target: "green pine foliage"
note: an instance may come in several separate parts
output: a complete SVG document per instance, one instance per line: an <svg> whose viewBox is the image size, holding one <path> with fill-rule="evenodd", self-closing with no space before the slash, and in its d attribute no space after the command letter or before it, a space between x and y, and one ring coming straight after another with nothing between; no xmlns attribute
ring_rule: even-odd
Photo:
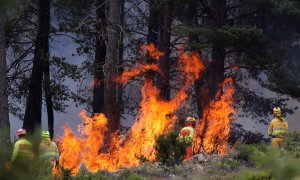
<svg viewBox="0 0 300 180"><path fill-rule="evenodd" d="M244 26L238 25L230 26L226 25L219 28L210 27L206 27L188 26L183 25L173 28L173 33L177 35L200 35L204 37L211 42L211 41L221 43L219 44L224 44L226 46L236 46L240 48L244 47L244 48L267 43L268 37L263 34L262 30L254 26L255 27L249 26ZM201 49L203 49L209 47L207 43L206 47L204 42Z"/></svg>
<svg viewBox="0 0 300 180"><path fill-rule="evenodd" d="M270 75L270 80L275 83L271 84L266 84L267 87L282 94L288 94L293 97L297 97L296 98L300 96L300 79L297 79L294 74L292 75L287 74L284 69L281 69L277 71Z"/></svg>
<svg viewBox="0 0 300 180"><path fill-rule="evenodd" d="M186 149L187 144L177 141L178 133L174 132L171 132L166 135L162 135L158 136L156 140L156 144L154 147L156 151L156 156L159 162L160 162L164 165L169 166L174 166L179 164L183 159L186 152L185 147Z"/></svg>

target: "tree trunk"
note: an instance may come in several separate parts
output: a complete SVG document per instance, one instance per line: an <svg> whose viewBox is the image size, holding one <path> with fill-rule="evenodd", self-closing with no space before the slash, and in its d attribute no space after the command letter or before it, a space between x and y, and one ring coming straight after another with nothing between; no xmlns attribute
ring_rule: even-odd
<svg viewBox="0 0 300 180"><path fill-rule="evenodd" d="M52 96L53 96L51 89L51 84L50 71L50 67L49 56L46 56L44 60L44 69L43 67L44 75L44 88L46 104L47 113L48 121L48 129L50 134L50 138L52 139L54 135L54 117ZM44 47L45 49L46 54L49 54L49 45L48 45ZM50 27L50 6L48 10L49 11L48 14L49 14L47 18L48 18L49 25ZM48 38L49 36L49 31L48 33Z"/></svg>
<svg viewBox="0 0 300 180"><path fill-rule="evenodd" d="M204 96L201 95L204 94L200 92L201 88L203 85L204 84L203 81L204 78L202 78L203 74L202 74L200 79L196 79L194 83L195 84L194 88L196 96L197 104L197 110L199 118L201 118L203 113L202 111L203 105L200 103L203 103L202 100ZM199 24L198 18L194 16L196 15L199 8L204 8L202 7L198 7L202 4L196 1L191 1L187 10L189 12L189 16L186 18L192 22L190 23L200 26L204 24ZM193 43L197 44L200 42L199 39L198 35L189 35L189 41L191 49L191 50L196 52L200 54L201 57L202 51L196 48L193 48Z"/></svg>
<svg viewBox="0 0 300 180"><path fill-rule="evenodd" d="M147 43L153 43L157 45L158 45L159 41L159 11L158 4L157 0L150 0L149 5L149 11L148 26Z"/></svg>
<svg viewBox="0 0 300 180"><path fill-rule="evenodd" d="M213 99L215 95L219 88L218 85L223 82L224 78L224 71L225 53L225 49L224 45L220 42L212 42L212 60L211 67L209 67L208 81L209 85L210 93L209 97ZM212 26L216 27L214 28L219 28L225 25L226 17L226 0L213 0L212 3L212 9L214 9L217 15L215 16L217 16L216 20L212 22Z"/></svg>
<svg viewBox="0 0 300 180"><path fill-rule="evenodd" d="M97 0L96 3L96 7L98 8L96 11L96 15L98 23L96 27L97 33L98 33L96 37L95 57L94 66L94 77L93 98L93 114L96 113L103 113L104 111L104 79L103 66L105 62L106 51L106 47L104 33L102 33L105 29L106 25L105 24L106 20L105 11L105 0Z"/></svg>
<svg viewBox="0 0 300 180"><path fill-rule="evenodd" d="M170 48L171 28L172 19L173 11L173 0L168 0L164 2L164 6L162 14L163 14L162 18L162 27L160 35L161 35L159 46L160 50L164 52L165 54L164 56L159 59L159 67L162 74L158 74L158 86L160 90L160 98L167 100L170 98L169 75L169 70L170 66L169 62Z"/></svg>
<svg viewBox="0 0 300 180"><path fill-rule="evenodd" d="M41 125L41 117L42 111L41 113L42 103L42 91L43 69L43 61L48 58L49 52L49 44L48 44L50 16L50 0L39 0L39 27L35 47L33 62L32 73L30 82L29 87L29 93L27 99L25 114L24 119L23 126L29 133L33 133L38 126L38 129Z"/></svg>
<svg viewBox="0 0 300 180"><path fill-rule="evenodd" d="M195 84L196 92L198 92L197 101L198 110L198 114L200 118L203 116L203 108L207 105L214 99L217 92L219 88L219 84L223 82L224 78L224 73L225 51L225 46L221 43L216 41L212 43L212 49L211 54L212 62L208 63L206 71L203 74L203 80L198 80ZM213 28L218 28L223 26L226 22L226 0L211 0L209 6L212 12L216 12L214 17L209 17L208 24L210 26Z"/></svg>
<svg viewBox="0 0 300 180"><path fill-rule="evenodd" d="M120 44L119 61L119 74L123 73L124 70L123 65L123 59L124 47L123 40L124 36L122 32L120 32ZM123 85L121 84L120 83L117 89L118 99L118 104L120 108L120 113L123 112L124 108L123 101ZM123 0L121 0L121 16L120 14L121 27L123 27L124 23L124 11L125 1Z"/></svg>
<svg viewBox="0 0 300 180"><path fill-rule="evenodd" d="M50 72L50 68L49 57L47 56L45 57L44 66L44 70L43 68L44 74L44 89L46 104L48 120L48 129L50 134L50 138L52 139L54 135L54 116L53 107L52 94L51 87Z"/></svg>
<svg viewBox="0 0 300 180"><path fill-rule="evenodd" d="M105 63L104 72L105 74L104 83L105 113L109 120L108 125L110 131L113 132L119 130L120 124L119 119L120 121L120 113L117 96L117 85L114 79L118 74L118 66L120 54L121 36L120 37L121 14L121 0L115 0L113 1L109 1L108 26L107 24L107 39L106 43L107 47Z"/></svg>
<svg viewBox="0 0 300 180"><path fill-rule="evenodd" d="M149 3L149 12L148 25L147 40L147 44L151 44L152 43L156 45L157 46L160 40L160 23L159 25L160 19L159 20L160 15L159 6L159 2L156 0L150 0ZM150 70L148 70L145 75L145 79L148 81L153 81L156 73L154 71ZM156 62L149 56L148 55L146 62L147 64L151 64Z"/></svg>
<svg viewBox="0 0 300 180"><path fill-rule="evenodd" d="M6 60L6 54L5 35L5 31L4 27L5 19L5 12L0 6L0 145L2 148L6 144L10 142L10 129L9 116L8 101L7 80L6 67L7 69Z"/></svg>

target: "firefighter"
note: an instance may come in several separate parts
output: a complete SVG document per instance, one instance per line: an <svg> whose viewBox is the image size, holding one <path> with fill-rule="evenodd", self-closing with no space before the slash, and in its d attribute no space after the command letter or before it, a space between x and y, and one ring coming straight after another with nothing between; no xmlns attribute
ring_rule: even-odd
<svg viewBox="0 0 300 180"><path fill-rule="evenodd" d="M187 143L186 152L185 160L190 159L193 155L193 145L194 133L194 129L196 125L196 119L193 117L189 116L185 119L185 123L184 126L180 131L178 139L181 142Z"/></svg>
<svg viewBox="0 0 300 180"><path fill-rule="evenodd" d="M281 109L278 107L274 107L276 108L273 108L274 119L270 122L268 129L268 133L271 138L271 143L273 147L281 149L283 144L284 138L284 134L288 132L288 124L284 117L283 117L281 113Z"/></svg>
<svg viewBox="0 0 300 180"><path fill-rule="evenodd" d="M18 136L19 140L15 143L14 148L12 155L11 162L13 167L15 171L28 172L29 172L33 161L34 156L33 151L32 145L30 141L28 141L26 137L27 133L25 129L20 129L16 131L16 133Z"/></svg>
<svg viewBox="0 0 300 180"><path fill-rule="evenodd" d="M48 166L50 170L57 164L58 164L59 156L59 152L57 146L55 142L51 141L49 131L43 131L41 132L42 140L39 146L39 158L42 163L44 163L44 165Z"/></svg>

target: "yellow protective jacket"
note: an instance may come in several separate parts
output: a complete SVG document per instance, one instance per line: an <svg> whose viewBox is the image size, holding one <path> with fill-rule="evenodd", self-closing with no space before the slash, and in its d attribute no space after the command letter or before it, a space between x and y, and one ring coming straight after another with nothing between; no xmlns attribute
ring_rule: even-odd
<svg viewBox="0 0 300 180"><path fill-rule="evenodd" d="M279 118L274 118L270 123L268 128L268 132L269 136L280 138L283 138L285 133L289 132L288 131L288 125L287 121L283 118L277 119Z"/></svg>
<svg viewBox="0 0 300 180"><path fill-rule="evenodd" d="M194 128L190 126L185 126L187 127L183 127L180 131L180 133L178 139L178 140L182 142L187 142L188 144L192 144L194 136Z"/></svg>
<svg viewBox="0 0 300 180"><path fill-rule="evenodd" d="M14 161L20 160L26 162L27 160L29 164L33 159L34 157L32 146L32 145L27 139L23 138L22 138L15 143L13 152L11 160L11 162L16 162Z"/></svg>
<svg viewBox="0 0 300 180"><path fill-rule="evenodd" d="M47 160L54 161L54 160L58 161L59 157L59 152L56 143L51 141L50 138L43 138L41 144L40 142L39 151L39 158L43 160Z"/></svg>

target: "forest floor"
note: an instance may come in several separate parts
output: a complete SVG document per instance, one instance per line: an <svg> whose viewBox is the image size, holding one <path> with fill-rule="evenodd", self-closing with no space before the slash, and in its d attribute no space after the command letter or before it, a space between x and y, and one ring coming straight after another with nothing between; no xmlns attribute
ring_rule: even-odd
<svg viewBox="0 0 300 180"><path fill-rule="evenodd" d="M152 179L163 180L172 179L177 180L181 179L190 180L233 180L231 179L240 180L260 180L279 179L277 180L287 179L300 180L300 134L295 134L291 137L292 141L288 140L285 149L277 150L266 144L247 145L245 144L240 145L237 150L231 151L227 156L222 156L214 154L210 155L204 153L202 154L197 154L191 159L174 166L167 166L157 162L143 162L140 166L131 168L126 168L113 172L109 172L103 171L93 177L98 180L101 175L102 179L133 180ZM81 171L74 179L91 179L91 173Z"/></svg>
<svg viewBox="0 0 300 180"><path fill-rule="evenodd" d="M243 160L238 160L234 157L224 156L224 157L216 155L196 154L192 159L185 161L178 165L171 167L162 165L157 162L154 163L146 162L137 167L121 169L117 171L113 172L102 172L102 175L109 179L130 179L134 180L143 179L165 180L170 179L178 180L183 179L196 179L194 180L202 179L206 180L215 179L235 179L238 173L245 170L255 170L255 167L248 162ZM78 179L84 179L89 177L89 173L82 169L79 174Z"/></svg>

